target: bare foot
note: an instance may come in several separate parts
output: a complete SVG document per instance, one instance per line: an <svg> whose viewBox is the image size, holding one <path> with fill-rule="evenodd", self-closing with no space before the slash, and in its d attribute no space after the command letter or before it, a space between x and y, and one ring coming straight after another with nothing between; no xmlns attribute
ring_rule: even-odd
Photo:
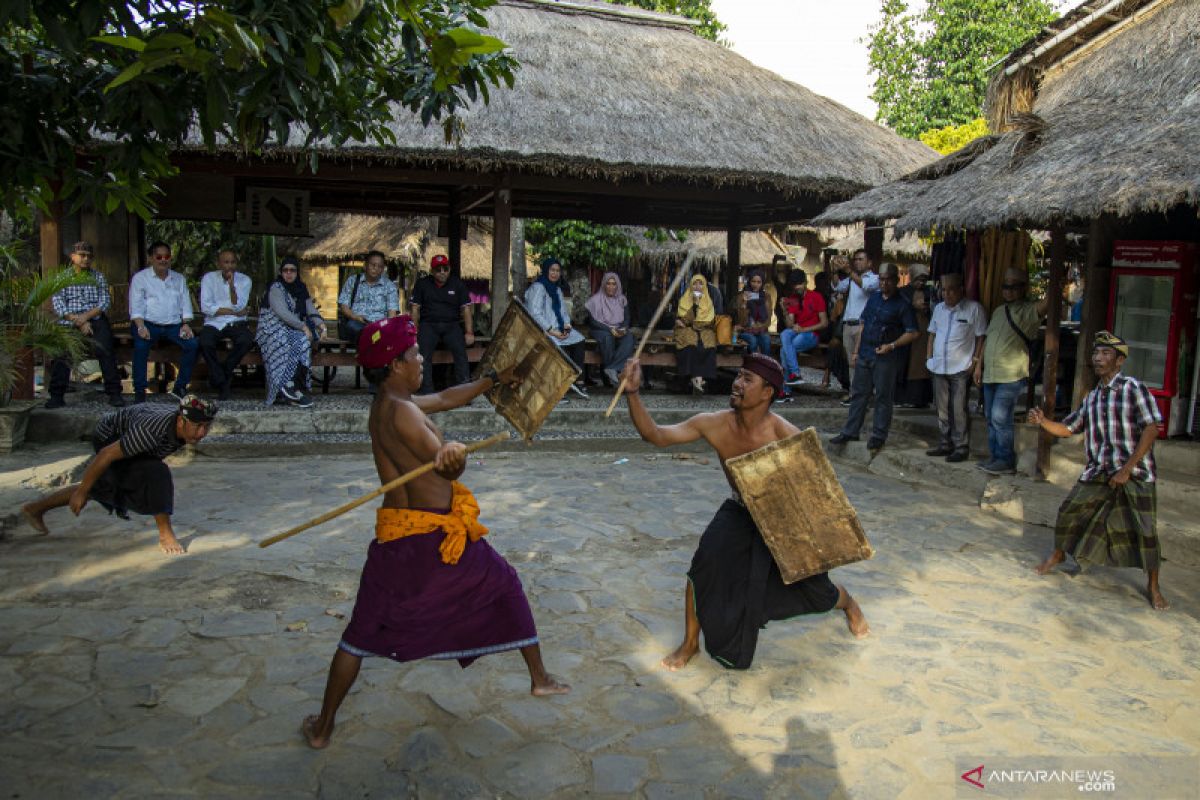
<svg viewBox="0 0 1200 800"><path fill-rule="evenodd" d="M21 512L27 521L39 535L48 535L50 532L43 519L44 512L35 510L34 503L29 503L21 506Z"/></svg>
<svg viewBox="0 0 1200 800"><path fill-rule="evenodd" d="M305 718L302 724L302 732L309 746L314 749L323 749L329 745L332 729L326 735L319 735L317 731L317 725L320 721L319 715L312 715Z"/></svg>
<svg viewBox="0 0 1200 800"><path fill-rule="evenodd" d="M699 647L699 642L690 642L685 640L677 649L662 660L662 665L670 671L677 671L685 667L698 651Z"/></svg>
<svg viewBox="0 0 1200 800"><path fill-rule="evenodd" d="M170 555L181 555L186 553L185 549L172 532L160 532L159 537L160 550L165 554Z"/></svg>
<svg viewBox="0 0 1200 800"><path fill-rule="evenodd" d="M562 682L556 676L546 673L542 679L531 683L531 694L538 697L568 694L571 690L570 686Z"/></svg>
<svg viewBox="0 0 1200 800"><path fill-rule="evenodd" d="M856 638L862 639L869 635L870 631L869 625L860 607L854 599L847 594L847 604L843 610L846 616L849 630Z"/></svg>
<svg viewBox="0 0 1200 800"><path fill-rule="evenodd" d="M1037 566L1034 571L1039 575L1046 575L1065 559L1065 554L1061 551L1055 549L1046 560Z"/></svg>
<svg viewBox="0 0 1200 800"><path fill-rule="evenodd" d="M1157 586L1149 588L1149 594L1152 606L1157 610L1166 610L1170 608L1170 604L1165 598Z"/></svg>

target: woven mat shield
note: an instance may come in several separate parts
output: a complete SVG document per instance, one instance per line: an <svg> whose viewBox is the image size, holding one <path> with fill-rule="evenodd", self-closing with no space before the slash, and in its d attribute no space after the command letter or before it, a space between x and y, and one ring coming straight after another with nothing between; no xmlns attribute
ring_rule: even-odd
<svg viewBox="0 0 1200 800"><path fill-rule="evenodd" d="M521 435L528 443L580 374L580 368L557 347L520 301L512 300L478 366L476 376L491 367L499 372L514 366L523 381L515 388L496 384L485 396L497 410Z"/></svg>
<svg viewBox="0 0 1200 800"><path fill-rule="evenodd" d="M737 489L760 531L780 570L784 583L788 584L830 569L870 558L875 553L812 427L747 454L729 459L726 464Z"/></svg>

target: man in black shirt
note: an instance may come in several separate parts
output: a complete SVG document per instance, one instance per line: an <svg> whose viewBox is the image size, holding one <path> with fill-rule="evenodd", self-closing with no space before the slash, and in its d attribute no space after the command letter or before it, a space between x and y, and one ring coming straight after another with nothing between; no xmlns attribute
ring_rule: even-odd
<svg viewBox="0 0 1200 800"><path fill-rule="evenodd" d="M919 337L914 311L910 303L898 293L898 268L893 264L883 264L879 272L880 291L870 295L861 314L862 332L851 383L850 409L846 423L841 432L829 440L833 445L857 440L865 418L867 404L873 391L875 395L875 409L872 431L867 446L869 450L880 450L887 438L892 417L894 392L899 361L896 351Z"/></svg>
<svg viewBox="0 0 1200 800"><path fill-rule="evenodd" d="M43 535L50 533L42 517L49 510L67 505L77 516L90 499L95 499L111 512L126 519L129 511L154 517L159 531L160 550L169 555L183 554L185 550L174 534L171 524L174 495L172 472L162 460L186 444L196 444L206 436L217 411L216 403L188 394L178 405L142 404L106 414L98 422L93 435L93 444L96 455L86 469L80 483L63 488L40 500L25 504L21 510L35 530Z"/></svg>
<svg viewBox="0 0 1200 800"><path fill-rule="evenodd" d="M415 285L411 301L411 317L418 325L418 344L420 353L424 360L421 394L431 393L434 389L432 375L433 353L439 342L444 342L454 357L454 385L465 383L469 380L469 364L466 348L474 344L471 302L467 288L461 280L450 276L450 261L445 255L435 255L431 262L431 274L418 280Z"/></svg>

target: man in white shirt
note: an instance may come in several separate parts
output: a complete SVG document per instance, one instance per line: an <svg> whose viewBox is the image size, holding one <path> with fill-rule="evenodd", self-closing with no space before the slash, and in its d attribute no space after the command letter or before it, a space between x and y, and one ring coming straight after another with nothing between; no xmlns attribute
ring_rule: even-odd
<svg viewBox="0 0 1200 800"><path fill-rule="evenodd" d="M968 423L967 396L971 378L981 355L987 330L987 315L980 303L964 298L963 277L955 272L942 277L943 300L934 307L929 324L926 355L928 369L932 376L941 439L937 446L925 452L931 457L944 456L946 461L954 463L966 460L968 456Z"/></svg>
<svg viewBox="0 0 1200 800"><path fill-rule="evenodd" d="M218 255L218 270L207 273L200 283L200 305L206 321L199 335L200 350L209 367L209 386L219 394L220 401L230 399L232 377L241 360L254 344L254 337L247 320L250 309L252 282L250 277L237 271L237 255L231 249L222 249ZM231 342L230 349L223 361L218 350L220 343L227 340Z"/></svg>
<svg viewBox="0 0 1200 800"><path fill-rule="evenodd" d="M864 249L859 249L853 255L850 275L838 283L836 291L848 294L843 317L843 340L849 361L850 368L854 369L861 333L861 314L870 295L879 290L879 277L873 270L873 261Z"/></svg>
<svg viewBox="0 0 1200 800"><path fill-rule="evenodd" d="M198 343L188 323L193 317L193 309L185 278L181 274L171 270L172 254L170 246L162 242L154 242L148 250L151 265L136 273L131 280L129 288L129 313L134 334L133 373L132 377L136 402L145 402L147 382L147 366L150 349L161 339L167 339L182 349L177 378L172 393L180 398L187 394L187 388L198 351Z"/></svg>

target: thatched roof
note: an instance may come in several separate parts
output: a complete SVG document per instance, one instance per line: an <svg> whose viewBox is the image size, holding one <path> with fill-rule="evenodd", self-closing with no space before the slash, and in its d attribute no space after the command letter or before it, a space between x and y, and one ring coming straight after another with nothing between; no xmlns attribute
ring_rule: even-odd
<svg viewBox="0 0 1200 800"><path fill-rule="evenodd" d="M625 227L625 231L633 240L640 251L640 259L649 264L654 265L683 257L689 252L695 252L695 261L707 271L711 271L721 266L728 258L727 245L729 241L725 232L703 231L689 231L682 242L670 239L660 242L645 237L643 228ZM761 231L742 231L741 236L740 264L745 265L771 264L776 255L790 255L774 244L766 233Z"/></svg>
<svg viewBox="0 0 1200 800"><path fill-rule="evenodd" d="M415 115L398 108L393 129L398 145L384 148L364 143L325 149L322 160L352 159L494 173L515 169L524 174L615 180L680 181L706 186L739 186L780 191L791 197L841 198L895 178L933 160L937 155L923 144L903 138L839 104L757 66L727 48L697 36L685 20L589 0L502 0L485 13L491 24L487 32L505 41L520 64L513 90L494 90L489 105L476 105L462 115L466 130L458 147L445 144L440 126L422 127ZM288 146L269 149L267 156L292 154L303 141L303 132L294 130Z"/></svg>
<svg viewBox="0 0 1200 800"><path fill-rule="evenodd" d="M918 262L927 262L931 254L930 248L914 233L909 233L897 238L891 229L884 232L882 257L884 261L905 263ZM847 233L828 244L825 249L832 249L841 254L851 255L856 251L865 247L865 226L860 224L850 229Z"/></svg>
<svg viewBox="0 0 1200 800"><path fill-rule="evenodd" d="M310 237L280 237L276 244L280 252L293 254L307 263L339 263L363 260L367 252L378 249L390 258L425 270L434 254L448 254L446 240L436 238L437 220L429 217L403 217L350 214L315 213L310 216ZM463 278L490 280L492 272L491 220L469 219L468 234L461 248L461 274ZM541 271L527 256L527 275L536 276Z"/></svg>
<svg viewBox="0 0 1200 800"><path fill-rule="evenodd" d="M822 224L895 219L897 231L1012 226L1047 228L1055 224L1090 219L1108 213L1123 217L1146 212L1164 212L1180 205L1200 205L1200 21L1199 0L1132 0L1099 16L1087 3L1008 57L995 76L988 94L993 126L1003 114L1002 132L978 141L923 170L830 207L813 222ZM1057 35L1083 33L1084 39L1068 38L1037 58L1039 42L1048 47Z"/></svg>

